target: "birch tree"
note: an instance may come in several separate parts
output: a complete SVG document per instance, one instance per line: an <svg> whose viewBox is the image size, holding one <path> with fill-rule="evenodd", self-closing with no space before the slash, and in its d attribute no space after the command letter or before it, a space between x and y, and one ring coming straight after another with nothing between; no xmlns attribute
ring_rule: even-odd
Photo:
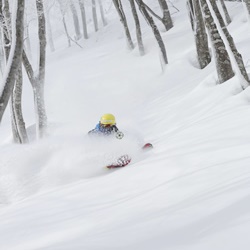
<svg viewBox="0 0 250 250"><path fill-rule="evenodd" d="M8 0L4 0L2 6L2 13L3 19L2 17L3 25L3 41L4 45L5 59L7 62L10 53L11 39L11 18L9 8L9 4Z"/></svg>
<svg viewBox="0 0 250 250"><path fill-rule="evenodd" d="M36 84L33 86L34 90L35 103L38 121L37 122L39 137L43 137L44 135L47 124L47 118L45 109L44 96L45 71L46 55L46 24L44 12L43 0L37 0L36 3L37 10L38 16L38 27L39 45L40 43L39 50L39 69Z"/></svg>
<svg viewBox="0 0 250 250"><path fill-rule="evenodd" d="M192 29L194 32L194 14L193 3L192 1L194 0L187 0L187 7L189 12L189 16Z"/></svg>
<svg viewBox="0 0 250 250"><path fill-rule="evenodd" d="M14 86L13 92L11 98L11 106L12 122L12 126L13 136L14 142L22 144L28 142L28 137L22 112L22 89L23 81L22 66L20 65L19 69L18 69L16 82Z"/></svg>
<svg viewBox="0 0 250 250"><path fill-rule="evenodd" d="M16 0L15 5L15 9L12 15L12 38L11 43L10 54L4 75L3 80L3 85L2 83L3 88L0 92L0 122L1 122L4 112L6 108L15 84L17 77L17 72L21 65L21 59L23 48L23 41L24 19L24 0Z"/></svg>
<svg viewBox="0 0 250 250"><path fill-rule="evenodd" d="M31 45L29 31L29 24L27 16L27 11L25 12L24 21L24 46L26 50L30 57L32 57L31 49Z"/></svg>
<svg viewBox="0 0 250 250"><path fill-rule="evenodd" d="M46 25L48 32L47 31L48 35L48 39L51 52L54 52L55 50L54 42L53 37L52 29L51 25L50 16L51 7L49 6L47 6L45 14L46 14Z"/></svg>
<svg viewBox="0 0 250 250"><path fill-rule="evenodd" d="M98 30L98 22L97 15L96 4L96 0L92 0L92 13L94 26L96 33Z"/></svg>
<svg viewBox="0 0 250 250"><path fill-rule="evenodd" d="M213 10L220 24L221 28L222 32L223 31L226 38L229 44L231 50L233 54L236 64L241 75L242 75L246 82L241 84L244 90L247 86L249 86L250 81L241 55L238 51L234 42L233 38L230 34L223 19L215 1L216 0L210 0Z"/></svg>
<svg viewBox="0 0 250 250"><path fill-rule="evenodd" d="M124 28L125 33L127 41L128 48L131 50L135 49L134 48L134 45L131 37L125 14L123 10L122 4L120 0L113 0L114 5L117 11L120 18L120 20Z"/></svg>
<svg viewBox="0 0 250 250"><path fill-rule="evenodd" d="M101 17L103 25L104 26L108 25L107 24L106 17L105 19L104 11L103 7L102 0L98 0L99 5L100 9Z"/></svg>
<svg viewBox="0 0 250 250"><path fill-rule="evenodd" d="M72 0L70 0L70 7L72 14L74 23L75 33L75 39L76 41L80 39L81 37L80 27L79 22L77 11L74 4Z"/></svg>
<svg viewBox="0 0 250 250"><path fill-rule="evenodd" d="M232 22L226 6L224 0L220 0L220 1L224 14L227 25L228 25Z"/></svg>
<svg viewBox="0 0 250 250"><path fill-rule="evenodd" d="M86 15L85 9L84 0L79 0L79 3L81 15L82 20L83 34L85 39L88 39L88 32L87 28Z"/></svg>
<svg viewBox="0 0 250 250"><path fill-rule="evenodd" d="M22 68L20 64L17 74L16 80L14 84L13 90L11 94L10 100L11 122L12 127L13 141L17 143L24 143L28 142L28 138L26 130L25 124L22 113L22 107L21 103L22 97ZM11 34L12 34L11 27L11 17L9 8L9 4L8 0L4 0L3 12L5 27L4 25L5 33L4 37L5 45L5 60L7 64L9 58L11 39L12 41Z"/></svg>
<svg viewBox="0 0 250 250"><path fill-rule="evenodd" d="M4 31L3 30L3 25L4 19L2 11L2 0L0 0L0 68L1 78L3 75L4 65L4 50L3 35ZM0 77L0 81L1 79Z"/></svg>
<svg viewBox="0 0 250 250"><path fill-rule="evenodd" d="M202 13L199 1L192 0L193 11L194 23L194 33L196 45L196 48L198 59L199 64L201 69L205 68L211 61L211 57L209 51L208 40L204 22L203 19Z"/></svg>
<svg viewBox="0 0 250 250"><path fill-rule="evenodd" d="M250 0L244 0L249 16L250 14Z"/></svg>
<svg viewBox="0 0 250 250"><path fill-rule="evenodd" d="M25 68L33 89L36 118L37 137L41 138L45 135L46 131L47 123L47 118L45 106L44 93L45 74L46 52L46 31L45 22L46 24L44 12L43 0L36 0L36 4L38 20L38 27L39 49L39 57L38 72L36 75L24 49L22 55L23 63Z"/></svg>
<svg viewBox="0 0 250 250"><path fill-rule="evenodd" d="M166 29L166 31L167 31L173 27L173 23L172 20L166 0L158 0L158 1L163 13L162 23L163 23Z"/></svg>
<svg viewBox="0 0 250 250"><path fill-rule="evenodd" d="M59 1L60 10L62 15L62 19L63 25L65 32L66 38L67 36L68 47L71 47L71 38L69 34L68 29L65 18L66 11L64 5L63 7L63 3Z"/></svg>
<svg viewBox="0 0 250 250"><path fill-rule="evenodd" d="M137 3L142 14L147 22L151 28L158 44L160 49L163 66L167 64L168 64L167 54L166 51L165 46L160 33L153 19L149 14L146 9L144 2L141 0L136 0Z"/></svg>
<svg viewBox="0 0 250 250"><path fill-rule="evenodd" d="M204 15L205 23L209 33L213 48L214 52L216 67L217 72L219 81L219 83L222 83L228 80L234 76L234 74L231 63L229 55L226 49L226 47L214 21L214 20L207 3L206 0L200 0L200 1Z"/></svg>
<svg viewBox="0 0 250 250"><path fill-rule="evenodd" d="M1 21L0 19L0 73L1 75L0 82L3 75L4 65L4 54L3 47L2 38L3 40L2 36Z"/></svg>
<svg viewBox="0 0 250 250"><path fill-rule="evenodd" d="M167 3L165 0L158 0L159 3L162 11L163 13L163 17L161 17L157 14L144 2L143 3L144 6L147 11L153 16L163 23L164 26L167 32L170 28L174 27L173 26L173 24L172 20Z"/></svg>
<svg viewBox="0 0 250 250"><path fill-rule="evenodd" d="M140 23L137 12L134 0L129 0L130 2L130 4L131 8L135 23L136 29L136 33L138 45L139 51L141 56L143 56L145 53L145 51L142 39L142 35L141 30Z"/></svg>

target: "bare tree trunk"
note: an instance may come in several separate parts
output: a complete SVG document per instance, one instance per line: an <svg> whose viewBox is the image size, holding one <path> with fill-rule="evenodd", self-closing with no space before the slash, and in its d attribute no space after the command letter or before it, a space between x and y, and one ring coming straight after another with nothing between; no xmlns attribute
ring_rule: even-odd
<svg viewBox="0 0 250 250"><path fill-rule="evenodd" d="M98 0L100 9L101 16L103 24L104 27L105 25L106 27L107 23L104 13L102 2L101 0Z"/></svg>
<svg viewBox="0 0 250 250"><path fill-rule="evenodd" d="M19 136L18 131L17 124L15 123L16 121L14 110L14 105L13 94L10 99L10 106L11 122L12 132L13 142L16 143L22 144L21 139Z"/></svg>
<svg viewBox="0 0 250 250"><path fill-rule="evenodd" d="M201 69L205 68L211 61L211 57L209 52L208 41L207 35L200 5L199 1L197 1L193 0L192 7L193 5L194 17L194 33L195 37L196 47L198 58L199 64Z"/></svg>
<svg viewBox="0 0 250 250"><path fill-rule="evenodd" d="M60 10L62 15L62 19L63 25L65 32L66 38L67 36L68 47L71 47L71 40L68 30L67 25L65 19L65 10L62 2L58 0L59 6L60 6Z"/></svg>
<svg viewBox="0 0 250 250"><path fill-rule="evenodd" d="M38 74L36 78L36 80L33 85L34 97L36 111L37 117L37 121L38 135L40 138L44 136L46 131L47 123L47 117L45 108L44 97L44 91L45 75L46 53L46 27L45 22L46 24L44 13L43 0L36 0L36 5L38 17L38 30L39 42L40 46L39 48L40 52L39 59L39 69Z"/></svg>
<svg viewBox="0 0 250 250"><path fill-rule="evenodd" d="M46 24L48 32L48 38L51 52L54 52L55 51L55 47L54 44L52 31L50 19L50 9L48 9L46 13Z"/></svg>
<svg viewBox="0 0 250 250"><path fill-rule="evenodd" d="M129 0L130 2L132 13L135 21L136 29L136 33L137 39L139 50L141 56L145 55L145 51L142 39L142 37L140 23L137 13L135 4L134 0Z"/></svg>
<svg viewBox="0 0 250 250"><path fill-rule="evenodd" d="M232 52L233 52L234 57L241 75L243 76L247 83L242 86L243 88L244 89L249 86L250 81L241 55L238 51L236 47L233 39L228 30L222 17L215 1L216 0L210 0L210 2L218 20L222 29L227 39Z"/></svg>
<svg viewBox="0 0 250 250"><path fill-rule="evenodd" d="M164 25L166 29L166 31L167 31L173 27L173 24L171 16L169 10L166 0L158 0L158 1L163 12L163 15L162 22Z"/></svg>
<svg viewBox="0 0 250 250"><path fill-rule="evenodd" d="M85 9L84 0L79 0L79 4L81 12L82 22L83 30L84 38L87 39L88 39L88 34L87 27L86 16Z"/></svg>
<svg viewBox="0 0 250 250"><path fill-rule="evenodd" d="M4 66L4 55L3 46L4 46L2 42L2 32L3 34L1 27L0 29L0 72L1 76L3 76ZM1 82L1 77L0 80Z"/></svg>
<svg viewBox="0 0 250 250"><path fill-rule="evenodd" d="M187 7L189 12L189 16L192 29L194 32L194 14L193 3L192 1L194 0L187 0Z"/></svg>
<svg viewBox="0 0 250 250"><path fill-rule="evenodd" d="M44 95L39 85L39 80L37 76L36 77L34 71L25 51L26 50L23 50L22 57L23 64L33 89L34 97L35 113L36 111L37 120L36 124L37 126L37 130L38 136L40 136L41 137L45 131L43 124L46 125L47 120L46 115L44 112L40 112L40 108L38 107L43 107L44 105ZM43 116L45 121L46 122L40 122L43 120ZM40 133L40 127L42 127L42 131ZM44 113L45 115L45 116L43 115Z"/></svg>
<svg viewBox="0 0 250 250"><path fill-rule="evenodd" d="M28 142L28 138L24 121L22 113L21 98L22 100L22 69L21 64L20 66L17 73L17 77L16 81L14 85L13 91L11 94L11 100L10 104L11 118L12 130L13 138L14 142L19 143L24 143ZM11 42L10 43L11 38L6 35L11 36L11 22L9 6L8 0L5 0L5 2L4 11L7 18L6 24L7 22L9 24L5 26L7 30L6 33L5 41L10 44ZM6 47L6 64L7 62L9 57L10 47Z"/></svg>
<svg viewBox="0 0 250 250"><path fill-rule="evenodd" d="M68 31L65 19L64 15L62 20L65 31L68 43L68 46L71 47L71 39L69 34Z"/></svg>
<svg viewBox="0 0 250 250"><path fill-rule="evenodd" d="M11 42L11 17L9 9L9 4L8 0L4 0L2 7L3 23L3 33L4 45L5 59L7 63L8 58L9 58Z"/></svg>
<svg viewBox="0 0 250 250"><path fill-rule="evenodd" d="M62 15L62 20L66 36L67 37L68 47L71 47L71 40L68 30L65 19L65 12L61 3L62 2L59 2L60 8Z"/></svg>
<svg viewBox="0 0 250 250"><path fill-rule="evenodd" d="M92 12L93 18L94 26L96 33L98 30L98 24L97 15L96 4L96 0L92 0Z"/></svg>
<svg viewBox="0 0 250 250"><path fill-rule="evenodd" d="M168 64L167 54L166 51L165 46L159 31L153 19L148 13L142 0L136 0L137 3L142 14L151 28L158 43L160 50L162 59L164 64Z"/></svg>
<svg viewBox="0 0 250 250"><path fill-rule="evenodd" d="M226 21L227 25L229 25L232 21L229 14L225 4L224 0L220 0L221 5L223 9Z"/></svg>
<svg viewBox="0 0 250 250"><path fill-rule="evenodd" d="M244 0L245 3L248 11L249 16L250 14L250 0Z"/></svg>
<svg viewBox="0 0 250 250"><path fill-rule="evenodd" d="M219 83L222 83L228 80L234 76L234 74L229 56L224 43L219 33L216 25L210 11L207 3L206 0L200 0L202 7L202 9L204 13L205 23L209 32L212 43L214 50L216 66L216 68L219 80Z"/></svg>
<svg viewBox="0 0 250 250"><path fill-rule="evenodd" d="M31 64L27 56L27 54L25 50L23 50L22 53L22 59L23 65L25 69L30 82L32 86L33 86L33 85L35 81L35 75Z"/></svg>
<svg viewBox="0 0 250 250"><path fill-rule="evenodd" d="M113 0L114 5L117 11L120 18L120 20L123 25L127 40L128 47L131 51L132 50L134 49L134 45L132 40L128 26L125 14L123 10L122 5L120 0Z"/></svg>
<svg viewBox="0 0 250 250"><path fill-rule="evenodd" d="M28 141L28 137L22 113L22 84L23 86L22 66L20 66L18 72L16 83L14 87L13 94L11 99L12 105L11 104L12 110L11 108L12 115L13 133L14 141L21 144L29 142Z"/></svg>
<svg viewBox="0 0 250 250"><path fill-rule="evenodd" d="M4 61L6 65L7 64L9 57L10 52L11 36L11 17L9 8L9 4L8 0L4 0L4 3L1 2L1 6L0 11L2 16L3 36L4 49L5 55L3 58L3 63ZM15 121L14 110L14 104L12 100L13 98L13 94L12 92L10 97L11 101L10 103L11 123L12 129L13 141L16 143L21 143L20 139L19 141L18 131L17 127L14 121Z"/></svg>
<svg viewBox="0 0 250 250"><path fill-rule="evenodd" d="M11 15L10 11L9 0L4 0L3 3L3 12L5 23L6 30L8 35L7 35L10 39L11 35Z"/></svg>
<svg viewBox="0 0 250 250"><path fill-rule="evenodd" d="M3 4L2 0L0 0L0 32L0 42L1 46L0 51L0 63L2 76L3 76L4 68L5 68L6 50L8 48L10 48L9 41L9 40L7 41L5 40L9 38L6 35L6 31L5 20L3 12ZM5 45L9 44L8 45L8 46Z"/></svg>
<svg viewBox="0 0 250 250"><path fill-rule="evenodd" d="M70 7L73 17L75 32L76 33L75 38L76 41L80 39L81 37L80 27L78 17L77 11L74 4L72 0L70 0Z"/></svg>
<svg viewBox="0 0 250 250"><path fill-rule="evenodd" d="M24 38L25 36L24 40L25 44L24 42L24 47L26 47L26 49L30 58L32 58L31 47L30 41L29 30L29 25L27 19L27 15L25 12L24 23Z"/></svg>
<svg viewBox="0 0 250 250"><path fill-rule="evenodd" d="M0 122L1 122L4 112L6 108L15 84L17 72L21 64L21 58L23 47L23 40L24 18L24 0L17 0L17 8L16 13L13 13L13 18L12 39L11 52L9 57L8 62L6 69L5 75L3 79L3 90L0 94Z"/></svg>
<svg viewBox="0 0 250 250"><path fill-rule="evenodd" d="M173 27L173 25L169 10L168 11L168 6L165 0L158 0L159 3L163 13L163 17L161 17L154 12L145 2L143 2L145 9L153 16L162 22L165 27L166 31Z"/></svg>

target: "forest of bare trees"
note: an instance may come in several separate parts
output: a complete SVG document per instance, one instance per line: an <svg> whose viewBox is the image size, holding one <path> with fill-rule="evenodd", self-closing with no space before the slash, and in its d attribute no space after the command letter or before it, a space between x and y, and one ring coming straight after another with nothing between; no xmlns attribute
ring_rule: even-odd
<svg viewBox="0 0 250 250"><path fill-rule="evenodd" d="M29 139L26 130L25 122L22 113L22 95L23 75L26 74L33 90L33 95L36 118L36 129L37 137L40 138L46 135L47 119L44 90L46 83L46 61L48 48L52 52L57 50L56 37L60 36L64 38L65 46L78 46L82 48L85 41L95 33L109 25L107 14L111 9L117 11L117 22L121 23L120 27L123 31L127 46L129 50L138 50L140 55L144 56L146 52L141 23L146 22L154 37L156 45L159 49L161 65L164 71L167 64L172 64L167 55L167 40L165 34L175 26L173 14L179 11L170 0L156 0L155 6L149 6L146 0L131 0L127 1L119 0L102 1L98 0L37 0L33 1L17 0L0 0L0 89L0 123L9 105L11 113L11 123L13 134L13 140L17 143L27 143ZM236 75L240 79L243 90L249 86L249 78L243 60L227 27L233 21L227 9L226 0L186 0L189 16L185 22L190 22L190 32L193 32L197 60L200 70L204 69L214 58L218 77L218 83L223 83ZM250 20L250 0L239 2L244 9ZM59 32L52 24L52 20L56 20L57 25L61 27ZM30 36L31 30L36 29L36 38ZM34 46L38 47L38 54L31 51ZM135 34L130 31L135 29ZM86 15L91 12L91 16Z"/></svg>

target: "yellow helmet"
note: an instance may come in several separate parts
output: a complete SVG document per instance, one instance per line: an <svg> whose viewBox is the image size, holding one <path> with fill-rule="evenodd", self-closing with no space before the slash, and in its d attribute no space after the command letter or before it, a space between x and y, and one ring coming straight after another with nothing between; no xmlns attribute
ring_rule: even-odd
<svg viewBox="0 0 250 250"><path fill-rule="evenodd" d="M106 125L115 125L116 123L115 116L111 114L105 114L101 117L100 122L101 124Z"/></svg>

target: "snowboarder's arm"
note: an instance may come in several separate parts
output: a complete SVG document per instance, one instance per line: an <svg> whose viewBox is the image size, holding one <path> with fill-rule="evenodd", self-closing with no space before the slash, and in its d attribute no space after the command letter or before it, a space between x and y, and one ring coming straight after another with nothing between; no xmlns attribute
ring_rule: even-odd
<svg viewBox="0 0 250 250"><path fill-rule="evenodd" d="M97 124L95 128L89 131L88 134L96 134L100 132L100 127L99 126L101 125Z"/></svg>

